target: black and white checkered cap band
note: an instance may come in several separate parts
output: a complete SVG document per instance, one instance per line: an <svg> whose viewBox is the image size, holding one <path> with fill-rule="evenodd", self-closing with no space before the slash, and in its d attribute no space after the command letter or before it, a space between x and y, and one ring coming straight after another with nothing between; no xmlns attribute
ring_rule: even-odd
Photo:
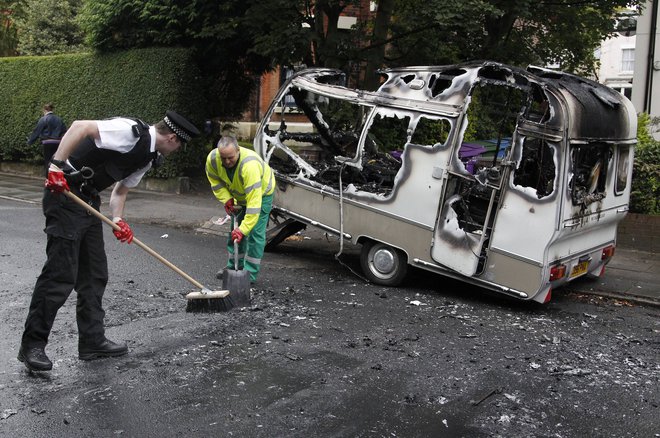
<svg viewBox="0 0 660 438"><path fill-rule="evenodd" d="M167 126L179 137L185 142L186 142L190 141L191 137L191 136L173 122L168 118L170 117L165 116L164 120Z"/></svg>

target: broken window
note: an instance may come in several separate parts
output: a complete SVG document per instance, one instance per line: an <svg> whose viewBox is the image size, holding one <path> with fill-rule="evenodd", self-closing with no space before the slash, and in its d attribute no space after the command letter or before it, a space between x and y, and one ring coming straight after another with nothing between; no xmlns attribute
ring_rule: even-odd
<svg viewBox="0 0 660 438"><path fill-rule="evenodd" d="M536 192L537 197L540 199L553 193L556 172L554 152L555 148L550 146L546 141L538 138L528 137L524 139L522 147L522 154L520 162L514 173L514 185L533 188Z"/></svg>
<svg viewBox="0 0 660 438"><path fill-rule="evenodd" d="M585 207L592 203L602 200L606 195L605 191L608 165L612 155L612 150L609 145L602 143L589 143L591 144L573 145L571 152L571 157L573 173L569 184L573 204Z"/></svg>
<svg viewBox="0 0 660 438"><path fill-rule="evenodd" d="M626 146L619 146L618 151L618 157L616 174L615 189L615 194L620 195L624 192L627 187L629 179L630 150L630 146L624 145Z"/></svg>
<svg viewBox="0 0 660 438"><path fill-rule="evenodd" d="M451 86L453 79L466 73L466 70L462 69L451 69L435 74L431 75L429 82L429 89L431 90L431 94L434 98L443 92Z"/></svg>
<svg viewBox="0 0 660 438"><path fill-rule="evenodd" d="M526 109L525 116L528 120L539 123L544 123L548 121L550 117L550 106L545 94L539 85L535 84L531 84L530 103Z"/></svg>
<svg viewBox="0 0 660 438"><path fill-rule="evenodd" d="M270 164L284 174L297 174L302 166L310 175L317 172L309 170L320 166L321 171L327 163L335 163L335 157L341 157L345 160L355 160L357 156L359 136L370 108L349 102L294 88L282 98L282 111L271 116L266 134L279 140L284 149L292 152L291 154L273 150ZM275 146L269 142L269 149ZM298 158L302 159L305 163L301 163ZM277 131L272 129L278 125ZM287 104L293 101L295 105Z"/></svg>
<svg viewBox="0 0 660 438"><path fill-rule="evenodd" d="M386 113L376 113L365 137L365 159L363 163L364 172L367 177L367 181L360 188L367 191L376 192L386 195L392 192L396 175L401 167L401 162L403 150L408 138L408 130L410 123L410 117L388 112Z"/></svg>
<svg viewBox="0 0 660 438"><path fill-rule="evenodd" d="M468 233L490 228L491 220L487 214L489 207L497 203L500 191L493 192L494 188L499 186L501 177L499 164L509 149L519 116L524 108L528 93L515 87L493 82L483 81L476 85L472 90L467 111L467 125L458 154L468 174L476 176L470 179L463 175L459 177L451 177L448 182L447 197L455 197L451 205L458 218L460 228Z"/></svg>
<svg viewBox="0 0 660 438"><path fill-rule="evenodd" d="M437 144L445 145L452 125L450 123L447 119L433 119L425 117L420 117L415 127L415 130L410 141L412 144L433 146Z"/></svg>
<svg viewBox="0 0 660 438"><path fill-rule="evenodd" d="M459 223L459 227L466 232L472 233L477 232L481 232L486 221L488 208L492 192L492 188L485 185L479 184L472 180L461 178L450 178L448 181L448 188L454 195L451 202L451 206L456 214Z"/></svg>
<svg viewBox="0 0 660 438"><path fill-rule="evenodd" d="M326 96L306 90L294 88L282 98L295 100L297 111L292 111L282 104L283 111L271 117L265 134L273 139L267 141L267 152L269 163L277 172L294 177L303 176L313 182L338 189L340 177L344 190L351 186L355 189L381 194L389 194L394 186L394 179L401 166L400 156L408 137L410 116L398 116L392 112L376 114L364 138L364 145L359 145L366 120L372 108L339 98Z"/></svg>
<svg viewBox="0 0 660 438"><path fill-rule="evenodd" d="M388 153L394 151L401 152L404 146L407 142L407 133L410 122L410 117L406 116L399 116L395 113L386 114L382 113L377 113L374 118L367 133L367 138L373 142L373 146L380 152ZM372 146L366 146L366 149L370 149Z"/></svg>
<svg viewBox="0 0 660 438"><path fill-rule="evenodd" d="M468 173L476 174L489 168L496 168L489 173L499 172L498 164L506 154L509 147L517 124L518 118L525 106L527 98L527 93L515 87L487 82L480 82L472 89L467 114L468 123L459 152L459 157Z"/></svg>

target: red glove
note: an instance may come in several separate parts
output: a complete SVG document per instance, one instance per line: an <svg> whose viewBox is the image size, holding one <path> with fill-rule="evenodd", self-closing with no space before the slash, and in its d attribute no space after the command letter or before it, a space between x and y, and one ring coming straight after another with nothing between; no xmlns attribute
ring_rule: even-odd
<svg viewBox="0 0 660 438"><path fill-rule="evenodd" d="M225 210L228 215L232 215L235 214L234 202L233 198L230 198L224 205Z"/></svg>
<svg viewBox="0 0 660 438"><path fill-rule="evenodd" d="M244 235L239 228L236 228L232 231L231 236L232 240L235 241L237 242L235 243L240 243L244 236Z"/></svg>
<svg viewBox="0 0 660 438"><path fill-rule="evenodd" d="M64 175L63 171L57 167L52 164L48 172L47 179L45 182L45 187L49 189L54 193L61 193L65 191L69 191L70 189Z"/></svg>
<svg viewBox="0 0 660 438"><path fill-rule="evenodd" d="M118 240L125 243L131 243L133 239L133 233L129 225L122 219L115 223L120 227L120 230L114 230L113 233Z"/></svg>

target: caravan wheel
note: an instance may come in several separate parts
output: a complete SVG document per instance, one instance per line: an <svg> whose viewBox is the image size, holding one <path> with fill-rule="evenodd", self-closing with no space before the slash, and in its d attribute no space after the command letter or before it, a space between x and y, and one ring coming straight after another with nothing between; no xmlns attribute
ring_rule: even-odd
<svg viewBox="0 0 660 438"><path fill-rule="evenodd" d="M362 269L368 280L376 284L388 286L395 286L400 284L406 276L407 270L407 258L404 252L400 250L379 242L369 241L363 245L360 258Z"/></svg>

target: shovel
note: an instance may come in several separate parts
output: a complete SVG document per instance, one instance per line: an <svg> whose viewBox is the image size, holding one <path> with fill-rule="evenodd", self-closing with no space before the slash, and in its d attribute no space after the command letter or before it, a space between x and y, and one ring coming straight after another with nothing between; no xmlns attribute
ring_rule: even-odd
<svg viewBox="0 0 660 438"><path fill-rule="evenodd" d="M234 240L234 269L225 268L223 271L222 281L223 279L223 289L228 290L231 294L234 305L238 307L243 307L250 306L251 302L250 287L250 282L249 271L238 269L238 244L236 240ZM236 224L236 216L234 216L234 224Z"/></svg>

